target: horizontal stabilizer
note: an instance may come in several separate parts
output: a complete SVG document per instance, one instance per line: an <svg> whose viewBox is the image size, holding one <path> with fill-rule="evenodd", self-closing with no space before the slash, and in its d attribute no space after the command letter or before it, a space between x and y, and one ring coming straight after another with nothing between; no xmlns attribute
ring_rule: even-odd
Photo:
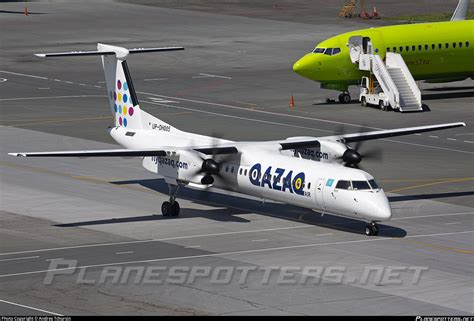
<svg viewBox="0 0 474 321"><path fill-rule="evenodd" d="M44 58L45 57L54 57L77 56L87 56L108 55L115 55L119 56L121 53L123 57L129 54L145 53L152 52L160 52L171 51L184 50L184 47L171 47L149 48L138 48L128 49L112 46L108 46L111 48L117 48L120 50L102 51L99 50L95 51L75 51L67 52L49 53L45 53L35 54L36 56Z"/></svg>

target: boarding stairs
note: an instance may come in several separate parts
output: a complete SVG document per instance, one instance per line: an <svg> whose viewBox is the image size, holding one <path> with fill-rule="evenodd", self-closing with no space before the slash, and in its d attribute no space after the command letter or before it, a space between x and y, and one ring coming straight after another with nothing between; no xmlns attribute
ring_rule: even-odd
<svg viewBox="0 0 474 321"><path fill-rule="evenodd" d="M422 111L421 92L416 83L401 55L397 53L387 52L385 62L382 59L378 54L374 53L370 41L365 49L361 46L358 48L351 48L350 53L351 59L353 63L358 64L360 70L368 71L375 76L384 93L389 98L390 106L394 109L398 109L402 112L418 111ZM370 53L363 53L364 51Z"/></svg>

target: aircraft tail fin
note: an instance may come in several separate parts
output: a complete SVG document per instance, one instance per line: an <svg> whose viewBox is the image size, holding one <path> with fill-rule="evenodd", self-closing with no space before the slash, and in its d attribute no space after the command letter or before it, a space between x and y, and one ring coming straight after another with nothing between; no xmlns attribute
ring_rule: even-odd
<svg viewBox="0 0 474 321"><path fill-rule="evenodd" d="M469 3L469 0L459 0L458 4L451 18L451 21L454 21L465 20L467 16Z"/></svg>
<svg viewBox="0 0 474 321"><path fill-rule="evenodd" d="M184 47L144 48L128 49L121 47L98 43L97 47L97 51L80 51L52 53L35 54L39 57L54 57L77 56L88 56L101 55L107 86L107 94L116 127L121 126L132 129L143 129L144 122L142 118L147 119L149 115L140 110L138 98L136 94L127 64L126 59L129 54L180 50L184 50Z"/></svg>

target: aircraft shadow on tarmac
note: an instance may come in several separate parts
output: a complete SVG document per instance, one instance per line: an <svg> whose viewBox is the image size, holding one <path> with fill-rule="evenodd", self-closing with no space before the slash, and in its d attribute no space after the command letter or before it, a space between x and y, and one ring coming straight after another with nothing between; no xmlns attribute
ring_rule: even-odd
<svg viewBox="0 0 474 321"><path fill-rule="evenodd" d="M23 11L18 11L4 10L0 10L0 14L19 14L23 15L26 13ZM28 11L28 15L45 14L47 13L37 12L32 12Z"/></svg>
<svg viewBox="0 0 474 321"><path fill-rule="evenodd" d="M462 192L438 193L436 194L427 194L409 195L389 196L388 198L390 202L398 202L403 201L418 200L429 199L448 198L453 197L470 196L474 195L474 191L464 191Z"/></svg>
<svg viewBox="0 0 474 321"><path fill-rule="evenodd" d="M86 221L54 225L58 227L76 227L107 224L154 221L174 219L181 219L193 217L201 217L218 221L224 221L246 223L250 223L251 221L236 215L243 214L257 213L279 218L347 232L354 234L364 234L366 223L355 219L346 218L328 214L322 216L318 213L307 209L285 204L269 202L262 203L262 201L208 191L203 191L187 188L180 188L178 195L178 199L185 199L198 204L222 208L217 208L209 210L194 209L182 207L179 217L163 217L158 211L152 215L105 219L92 221ZM120 185L140 185L151 190L167 195L168 193L168 186L163 179L145 179L141 180L114 181L110 183ZM407 236L407 232L400 228L379 223L379 237L394 237L399 238Z"/></svg>

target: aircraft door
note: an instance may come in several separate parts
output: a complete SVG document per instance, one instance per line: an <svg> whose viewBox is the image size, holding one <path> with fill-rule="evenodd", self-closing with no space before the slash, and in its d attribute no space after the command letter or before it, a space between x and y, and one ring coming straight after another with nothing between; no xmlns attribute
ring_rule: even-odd
<svg viewBox="0 0 474 321"><path fill-rule="evenodd" d="M324 201L324 196L323 196L326 179L322 178L319 178L316 184L316 192L315 190L316 197L316 201L320 209L326 209L326 207Z"/></svg>
<svg viewBox="0 0 474 321"><path fill-rule="evenodd" d="M354 63L358 63L359 59L359 57L363 52L363 37L361 36L353 36L349 38L349 48L350 58L353 64Z"/></svg>
<svg viewBox="0 0 474 321"><path fill-rule="evenodd" d="M359 57L362 53L363 54L373 53L371 42L369 37L355 36L353 36L349 38L349 45L348 43L350 56L352 63L358 63L359 61Z"/></svg>

